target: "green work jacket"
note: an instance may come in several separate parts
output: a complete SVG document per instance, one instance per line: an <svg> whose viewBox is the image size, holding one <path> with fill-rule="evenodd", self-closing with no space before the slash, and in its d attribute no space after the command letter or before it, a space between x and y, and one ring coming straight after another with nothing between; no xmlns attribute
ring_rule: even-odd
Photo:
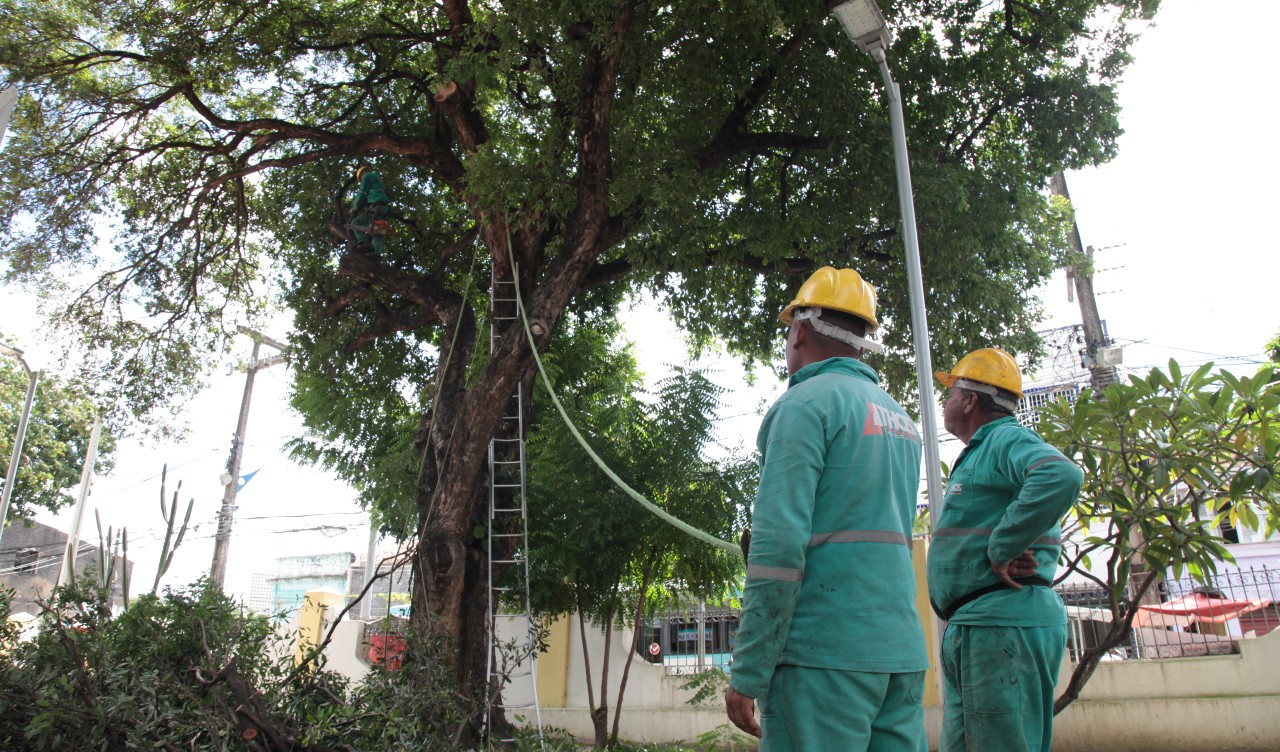
<svg viewBox="0 0 1280 752"><path fill-rule="evenodd" d="M834 358L804 366L791 377L788 389L767 412L757 439L762 473L754 508L743 610L731 667L731 686L748 697L763 697L777 664L880 673L924 671L928 666L927 650L915 606L915 582L911 559L911 538L920 474L921 439L915 424L900 406L879 387L877 372L854 358Z"/></svg>
<svg viewBox="0 0 1280 752"><path fill-rule="evenodd" d="M950 476L942 511L932 537L928 558L928 582L931 605L940 614L961 597L1000 581L991 568L991 562L1005 563L1031 548L1038 562L1038 576L1052 583L1061 551L1061 520L1075 501L1084 479L1078 467L1011 415L981 426L958 457ZM986 594L961 607L949 622L966 625L1031 627L1065 625L1067 616L1060 597L1048 587L1026 586L1020 590L1006 589Z"/></svg>
<svg viewBox="0 0 1280 752"><path fill-rule="evenodd" d="M370 170L363 175L358 187L353 205L353 212L357 213L367 206L375 206L381 204L388 204L390 200L379 172Z"/></svg>

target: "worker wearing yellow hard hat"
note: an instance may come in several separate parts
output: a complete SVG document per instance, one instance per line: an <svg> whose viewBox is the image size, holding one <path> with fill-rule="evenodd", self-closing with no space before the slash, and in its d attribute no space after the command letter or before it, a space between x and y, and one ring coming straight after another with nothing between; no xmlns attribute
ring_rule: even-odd
<svg viewBox="0 0 1280 752"><path fill-rule="evenodd" d="M373 169L368 165L362 165L355 171L358 184L356 195L352 207L352 217L349 225L355 237L357 249L378 255L382 253L389 228L387 220L390 200L380 173Z"/></svg>
<svg viewBox="0 0 1280 752"><path fill-rule="evenodd" d="M991 396L996 404L1011 413L1016 411L1018 402L1023 397L1021 371L1013 357L1008 353L998 348L984 348L964 356L949 373L935 372L935 377L945 386L950 388L957 384L966 389Z"/></svg>
<svg viewBox="0 0 1280 752"><path fill-rule="evenodd" d="M1011 354L996 348L983 348L962 357L951 371L934 374L949 391L942 407L945 428L966 443L950 474L940 517L935 526L928 559L928 585L931 605L948 624L942 640L942 660L945 688L941 752L978 749L988 752L1050 752L1054 690L1066 640L1067 612L1052 586L1061 549L1061 520L1077 497L1084 477L1078 467L1014 417L1023 394L1021 371Z"/></svg>
<svg viewBox="0 0 1280 752"><path fill-rule="evenodd" d="M880 347L866 336L878 329L875 289L854 270L822 267L809 277L779 317L789 326L785 345L789 389L770 408L759 431L760 480L754 507L743 607L726 698L729 719L742 730L762 738L761 751L772 752L876 749L891 752L924 752L926 745L921 701L928 656L916 609L911 547L922 447L920 434L907 412L878 385L879 375L860 358ZM760 706L760 722L754 720L756 699Z"/></svg>

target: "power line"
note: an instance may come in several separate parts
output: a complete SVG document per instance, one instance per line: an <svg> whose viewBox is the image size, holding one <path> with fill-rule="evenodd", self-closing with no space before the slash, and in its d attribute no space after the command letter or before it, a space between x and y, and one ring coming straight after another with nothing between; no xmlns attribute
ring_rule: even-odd
<svg viewBox="0 0 1280 752"><path fill-rule="evenodd" d="M203 454L179 464L173 466L166 471L158 472L148 477L139 480L129 485L106 492L99 498L107 498L114 496L143 484L160 478L163 472L171 472L185 466L192 464L221 451L221 448L215 448Z"/></svg>

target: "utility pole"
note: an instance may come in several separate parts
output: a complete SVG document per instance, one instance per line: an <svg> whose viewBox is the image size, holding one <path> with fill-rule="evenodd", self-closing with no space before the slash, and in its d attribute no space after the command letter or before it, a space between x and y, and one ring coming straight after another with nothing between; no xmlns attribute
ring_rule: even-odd
<svg viewBox="0 0 1280 752"><path fill-rule="evenodd" d="M231 531L237 493L250 404L256 371L278 364L283 361L287 346L247 327L237 327L240 332L252 338L254 343L250 360L239 368L246 372L246 381L226 473L222 478L224 482L224 496L219 516L210 579L221 588L224 582ZM278 353L259 359L260 347L264 344L276 348Z"/></svg>
<svg viewBox="0 0 1280 752"><path fill-rule="evenodd" d="M84 511L90 491L99 442L101 422L100 416L95 413L94 420L85 457L72 525L68 533L62 565L56 584L67 584L71 581L79 549L79 536Z"/></svg>
<svg viewBox="0 0 1280 752"><path fill-rule="evenodd" d="M1085 365L1089 370L1094 389L1100 392L1108 385L1118 380L1116 365L1121 362L1122 348L1113 347L1102 325L1097 306L1093 284L1092 264L1094 253L1092 246L1086 249L1083 245L1077 225L1073 218L1068 238L1076 258L1085 263L1068 267L1068 276L1073 280L1081 315L1086 344ZM1070 201L1064 173L1058 170L1050 180L1050 192Z"/></svg>

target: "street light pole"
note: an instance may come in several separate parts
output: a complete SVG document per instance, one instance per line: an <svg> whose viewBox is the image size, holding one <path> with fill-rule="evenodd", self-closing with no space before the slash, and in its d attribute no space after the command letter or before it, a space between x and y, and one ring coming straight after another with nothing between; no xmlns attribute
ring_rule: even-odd
<svg viewBox="0 0 1280 752"><path fill-rule="evenodd" d="M27 427L39 378L39 372L31 370L23 357L23 351L0 342L0 354L12 356L20 362L28 376L29 382L9 464L7 470L3 489L0 493L0 538L2 538L7 518L13 487L16 481L16 475L20 460Z"/></svg>
<svg viewBox="0 0 1280 752"><path fill-rule="evenodd" d="M908 287L920 405L931 529L936 525L942 510L940 457L928 329L911 180L900 89L893 79L887 62L886 51L890 41L887 26L873 0L851 0L832 10L851 39L878 64L883 77L888 101L907 269Z"/></svg>

